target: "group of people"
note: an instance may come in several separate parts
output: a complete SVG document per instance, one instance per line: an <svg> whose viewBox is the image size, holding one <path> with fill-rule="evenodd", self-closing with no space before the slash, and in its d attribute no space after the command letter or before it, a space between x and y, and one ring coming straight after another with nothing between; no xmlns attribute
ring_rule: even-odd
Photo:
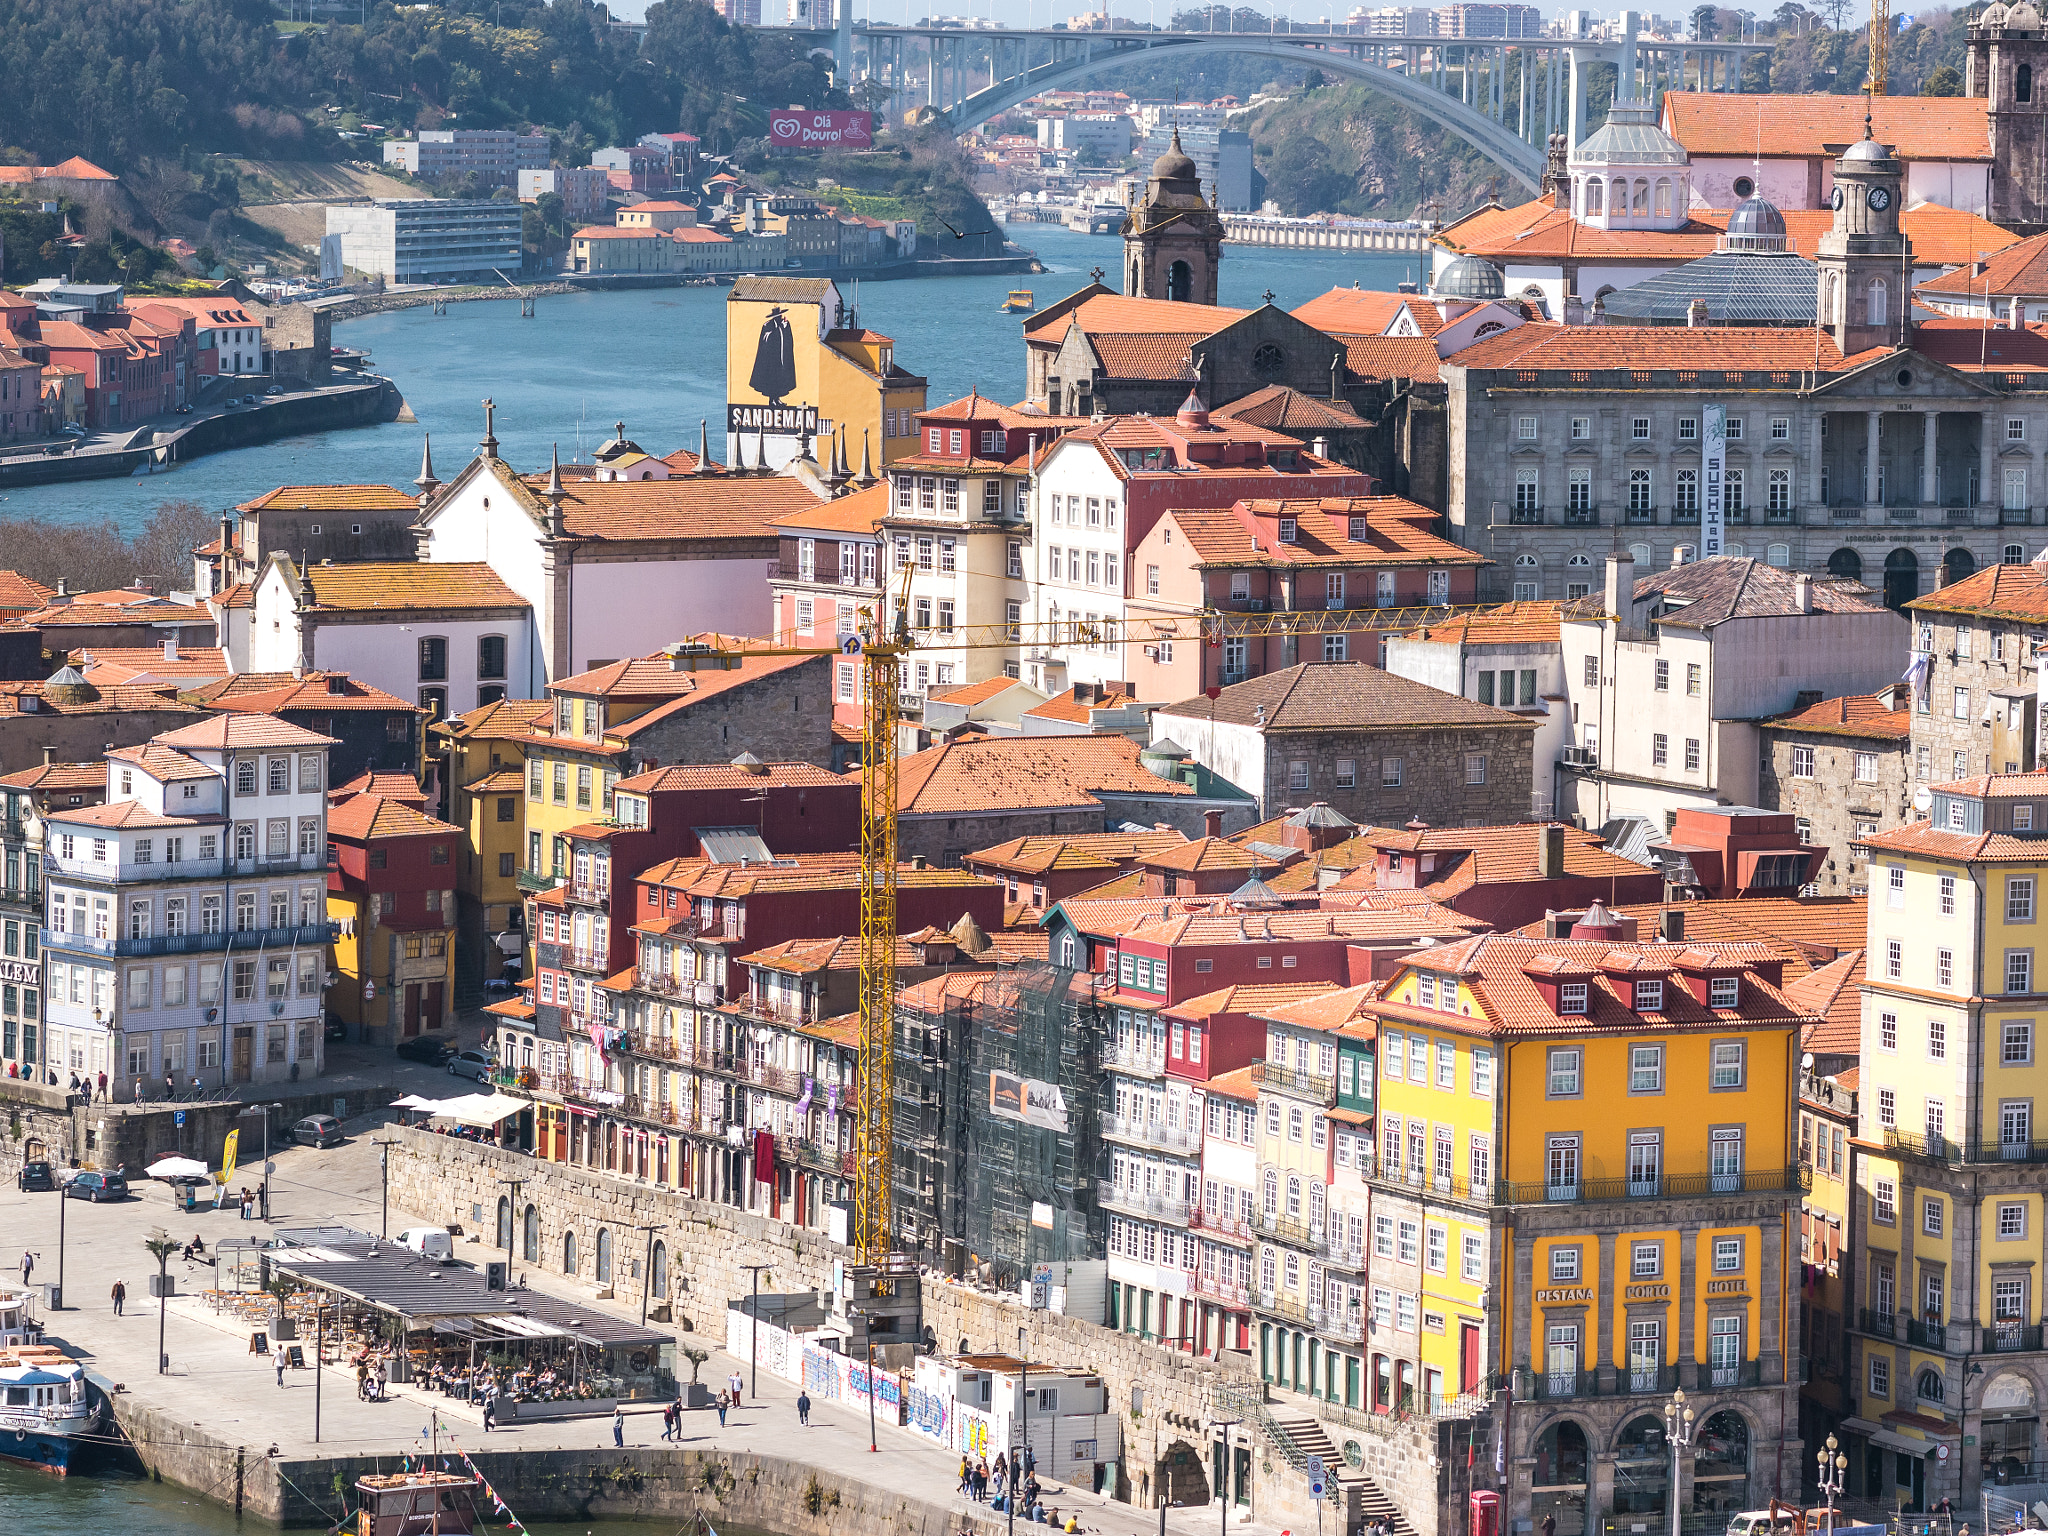
<svg viewBox="0 0 2048 1536"><path fill-rule="evenodd" d="M993 1509L1006 1512L1011 1497L1016 1497L1019 1514L1028 1521L1051 1525L1072 1533L1081 1530L1072 1512L1062 1519L1057 1509L1041 1502L1041 1486L1035 1474L1035 1454L1027 1445L1014 1465L1004 1453L999 1452L992 1468L985 1457L976 1460L962 1454L959 1469L959 1491L979 1503L993 1501Z"/></svg>
<svg viewBox="0 0 2048 1536"><path fill-rule="evenodd" d="M359 1400L373 1402L385 1401L388 1382L387 1365L381 1356L373 1358L369 1349L357 1351L353 1361L357 1382Z"/></svg>

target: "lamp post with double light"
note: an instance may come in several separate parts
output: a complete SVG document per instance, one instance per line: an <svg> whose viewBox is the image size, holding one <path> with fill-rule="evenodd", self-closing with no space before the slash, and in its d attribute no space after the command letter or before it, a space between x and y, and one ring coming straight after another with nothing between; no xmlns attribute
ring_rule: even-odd
<svg viewBox="0 0 2048 1536"><path fill-rule="evenodd" d="M1682 1536L1680 1494L1682 1453L1692 1445L1695 1437L1695 1410L1686 1402L1683 1390L1677 1389L1665 1409L1665 1425L1671 1452L1671 1469L1668 1496L1670 1507L1670 1536Z"/></svg>
<svg viewBox="0 0 2048 1536"><path fill-rule="evenodd" d="M1816 1453L1818 1468L1818 1490L1824 1501L1827 1536L1832 1536L1834 1520L1834 1502L1844 1488L1846 1474L1847 1456L1840 1450L1836 1437L1830 1433L1823 1448Z"/></svg>

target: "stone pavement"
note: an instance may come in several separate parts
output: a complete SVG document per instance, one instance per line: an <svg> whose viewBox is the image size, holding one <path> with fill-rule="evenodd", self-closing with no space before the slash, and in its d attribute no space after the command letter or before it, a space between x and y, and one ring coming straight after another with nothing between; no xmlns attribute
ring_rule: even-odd
<svg viewBox="0 0 2048 1536"><path fill-rule="evenodd" d="M16 1276L22 1247L36 1252L35 1281L57 1279L59 1206L64 1206L66 1310L47 1319L50 1337L143 1402L216 1437L262 1450L274 1444L285 1458L396 1453L414 1446L437 1411L444 1442L497 1451L611 1446L611 1419L506 1426L487 1435L467 1405L401 1388L389 1403L361 1403L347 1369L286 1371L280 1387L272 1358L247 1354L246 1335L204 1315L204 1301L189 1293L166 1307L164 1326L170 1374L157 1374L158 1306L146 1292L155 1263L140 1245L151 1229L162 1225L181 1241L201 1233L209 1246L282 1226L342 1224L378 1231L380 1186L375 1119L350 1123L348 1142L327 1150L291 1147L275 1151L271 1223L241 1221L234 1206L191 1213L173 1210L156 1185L140 1181L141 1198L104 1206L0 1188L0 1264ZM866 1415L842 1404L816 1404L808 1428L797 1423L794 1386L765 1376L721 1429L714 1409L691 1410L683 1415L681 1446L800 1457L823 1475L835 1474L967 1510L971 1503L956 1492L958 1458L901 1428L880 1425L872 1452ZM1046 1480L1045 1503L1075 1512L1090 1536L1152 1536L1162 1530L1159 1515ZM637 1309L614 1307L544 1269L517 1264L514 1281L637 1321ZM1220 1529L1221 1510L1214 1504L1169 1514L1163 1529L1178 1536L1206 1536ZM660 1447L662 1426L659 1404L627 1413L625 1444ZM701 1380L714 1385L748 1363L731 1360L704 1334L678 1336L712 1350ZM184 1294L210 1287L213 1270L174 1259L169 1267ZM125 1315L114 1317L108 1291L117 1277L127 1284ZM402 1086L444 1091L448 1078L419 1069L420 1081ZM461 1241L457 1257L476 1263L494 1250ZM420 1223L413 1214L393 1208L389 1231ZM1240 1526L1233 1511L1230 1528L1267 1536L1258 1526ZM317 1395L320 1439L313 1438Z"/></svg>

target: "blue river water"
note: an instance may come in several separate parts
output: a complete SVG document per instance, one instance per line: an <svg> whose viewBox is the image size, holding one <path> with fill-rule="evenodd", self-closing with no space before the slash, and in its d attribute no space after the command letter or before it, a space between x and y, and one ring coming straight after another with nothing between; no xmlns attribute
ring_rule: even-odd
<svg viewBox="0 0 2048 1536"><path fill-rule="evenodd" d="M420 422L312 434L196 459L157 476L25 488L0 493L0 516L35 515L61 520L111 520L132 529L163 501L181 499L225 509L282 484L377 482L406 485L418 472L422 432L431 433L441 477L466 462L482 432L481 399L496 401L496 431L508 461L541 469L555 445L569 461L610 437L612 422L624 419L630 437L657 454L697 445L700 419L710 419L715 455L724 416L724 288L691 288L542 297L531 320L509 302L462 303L435 317L426 306L348 321L336 328L336 341L370 351L373 369L395 380ZM860 322L895 338L898 363L928 376L932 405L978 390L1009 402L1021 397L1025 369L1019 319L997 309L1011 286L1030 287L1041 308L1084 284L1095 265L1116 276L1121 242L1049 225L1016 225L1012 237L1038 253L1050 271L1022 277L946 277L859 284ZM1219 282L1224 305L1255 306L1269 289L1282 307L1293 307L1336 286L1386 288L1415 275L1419 257L1299 253L1227 246Z"/></svg>

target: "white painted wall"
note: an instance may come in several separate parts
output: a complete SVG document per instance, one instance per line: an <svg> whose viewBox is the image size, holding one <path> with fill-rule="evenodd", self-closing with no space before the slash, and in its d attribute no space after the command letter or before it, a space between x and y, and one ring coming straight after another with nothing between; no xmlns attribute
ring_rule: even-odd
<svg viewBox="0 0 2048 1536"><path fill-rule="evenodd" d="M1151 741L1154 745L1168 738L1178 743L1196 760L1262 804L1267 791L1265 783L1266 751L1262 732L1253 726L1207 720L1155 711L1151 724Z"/></svg>
<svg viewBox="0 0 2048 1536"><path fill-rule="evenodd" d="M774 617L765 561L728 559L597 564L575 568L570 611L564 618L570 639L571 666L580 672L599 662L646 655L688 634L707 631L750 636L769 634Z"/></svg>
<svg viewBox="0 0 2048 1536"><path fill-rule="evenodd" d="M1124 482L1093 443L1062 443L1047 457L1031 502L1032 539L1025 552L1026 566L1036 577L1026 608L1026 618L1038 622L1092 617L1122 625L1126 618L1128 513ZM1064 666L1043 666L1041 678L1030 675L1040 669L1025 662L1026 680L1054 693L1076 683L1127 679L1131 674L1121 645L1092 646L1068 643L1041 648L1064 659ZM1117 582L1087 583L1087 555L1095 553L1098 570L1106 572L1106 559L1113 554L1117 561ZM1094 527L1087 524L1086 502L1091 497L1103 502L1104 522ZM1081 551L1081 580L1076 582L1068 575L1071 550ZM1081 497L1080 521L1069 521L1068 503ZM1059 550L1060 566L1056 573L1051 566L1052 550Z"/></svg>

